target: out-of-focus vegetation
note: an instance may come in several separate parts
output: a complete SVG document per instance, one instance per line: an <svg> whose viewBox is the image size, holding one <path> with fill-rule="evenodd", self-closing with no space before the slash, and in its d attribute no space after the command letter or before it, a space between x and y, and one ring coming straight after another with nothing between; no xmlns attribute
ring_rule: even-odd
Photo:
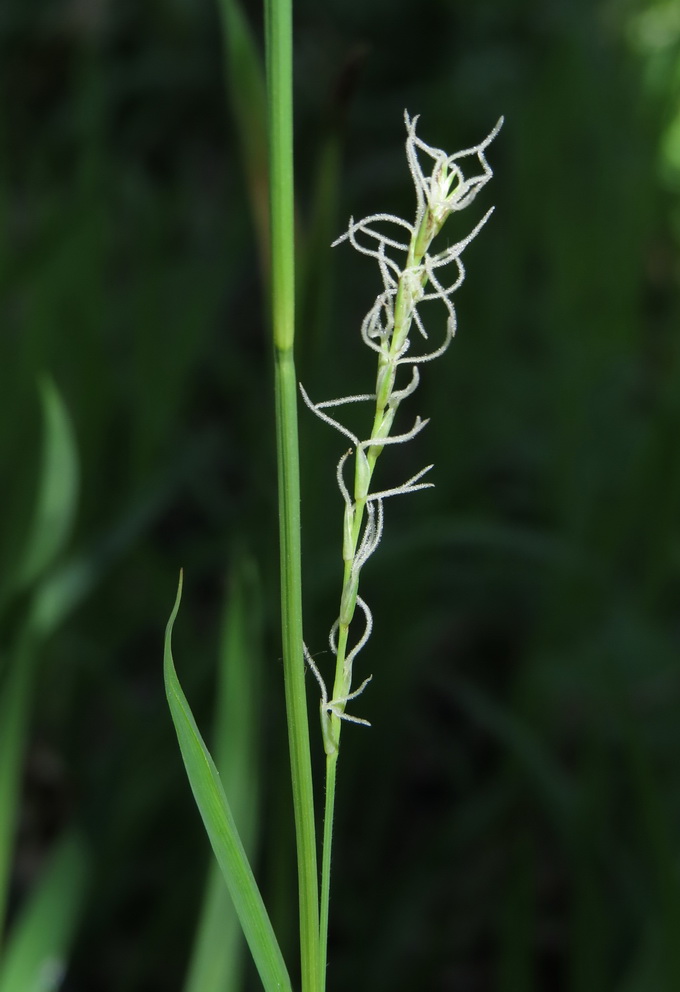
<svg viewBox="0 0 680 992"><path fill-rule="evenodd" d="M296 28L301 375L318 397L364 391L374 372L359 343L359 322L377 292L371 265L329 245L351 213L410 212L410 180L403 161L403 107L421 115L422 138L447 149L473 144L505 113L507 123L493 149L495 217L465 255L469 276L458 299L459 333L444 361L424 369L419 413L433 420L412 451L415 469L433 460L435 489L389 506L386 539L365 573L376 629L362 665L375 676L361 706L373 729L348 728L340 771L328 987L383 992L676 992L680 985L680 392L680 19L676 2L569 0L328 0L323 4L299 1ZM277 610L276 507L270 355L264 316L262 216L252 217L262 177L245 176L234 92L216 2L4 1L0 15L0 565L0 884L8 862L6 939L0 950L1 992L55 987L63 962L68 992L173 992L224 944L220 928L199 953L194 943L209 865L207 846L185 779L162 689L162 634L182 564L186 607L176 634L181 679L207 735L219 659L260 656L258 741L245 741L247 763L230 769L277 932L286 949L297 924ZM342 507L333 476L339 447L329 431L302 414L306 640L321 666L339 590ZM258 987L253 972L220 963L229 992ZM408 477L410 466L395 452L384 485ZM40 979L21 972L21 959L48 961ZM316 686L310 685L310 705L321 765ZM262 13L254 2L244 10L257 33Z"/></svg>

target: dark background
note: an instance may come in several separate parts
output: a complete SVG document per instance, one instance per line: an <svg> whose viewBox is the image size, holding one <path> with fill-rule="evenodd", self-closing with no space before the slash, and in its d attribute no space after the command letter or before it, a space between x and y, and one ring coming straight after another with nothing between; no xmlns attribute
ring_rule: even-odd
<svg viewBox="0 0 680 992"><path fill-rule="evenodd" d="M676 992L680 985L680 457L680 340L678 326L680 20L675 2L569 0L299 0L295 14L300 376L316 399L369 390L375 367L357 332L379 286L369 261L327 246L353 216L391 209L409 218L414 200L404 156L403 108L421 115L420 136L451 152L480 140L504 113L505 127L488 152L495 176L452 234L464 234L493 202L496 214L466 253L467 280L457 297L459 332L446 356L429 367L405 417L420 413L432 422L409 449L384 455L383 487L434 461L432 490L386 504L386 537L362 580L376 628L359 666L375 678L355 709L373 728L345 727L340 773L333 892L329 989L380 992ZM92 845L94 874L65 988L74 992L180 991L199 909L208 850L178 754L162 686L162 636L181 564L187 591L177 630L177 668L203 728L210 728L220 617L237 548L254 554L263 578L265 630L260 873L289 960L294 961L295 906L278 624L272 377L262 273L233 112L217 0L4 1L0 15L0 551L7 570L31 515L42 435L36 376L50 371L74 420L82 489L70 555L98 551L97 580L45 645L32 709L12 903L19 908L61 828L77 821ZM306 639L313 653L324 651L339 597L341 510L333 469L345 443L302 409ZM0 645L11 643L21 603L4 616ZM248 2L249 22L261 31L261 10ZM311 721L321 771L321 736Z"/></svg>

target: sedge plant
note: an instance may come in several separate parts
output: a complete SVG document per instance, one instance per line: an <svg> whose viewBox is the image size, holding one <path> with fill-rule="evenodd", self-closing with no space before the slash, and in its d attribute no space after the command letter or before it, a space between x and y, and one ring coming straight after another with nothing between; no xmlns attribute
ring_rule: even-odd
<svg viewBox="0 0 680 992"><path fill-rule="evenodd" d="M373 630L372 614L359 592L361 571L383 537L384 503L391 496L416 492L432 484L423 480L431 465L394 488L371 490L375 465L385 446L404 443L416 437L428 422L417 416L410 430L392 432L400 404L414 394L420 381L419 365L445 353L456 331L456 316L452 298L465 276L461 255L491 214L490 209L463 239L438 250L433 245L450 215L468 207L493 174L484 153L501 126L502 119L481 143L452 155L426 144L416 135L417 117L406 116L406 154L416 193L415 217L411 222L383 212L351 224L336 244L346 241L378 264L383 288L361 325L362 340L378 356L375 392L314 402L297 380L295 365L295 287L291 0L265 0L269 166L271 296L277 445L283 659L298 872L301 992L324 992L326 985L331 855L336 777L342 723L367 724L346 709L367 687L370 676L355 688L352 668ZM331 692L303 641L299 458L297 414L299 394L314 413L352 442L337 465L337 482L344 504L342 534L343 579L338 616L331 628L329 642L336 663ZM293 985L215 765L197 727L173 665L171 638L181 593L182 580L166 632L164 668L168 700L192 790L266 992L292 992ZM305 675L308 666L319 683L321 734L326 757L325 803L320 877L317 866L317 841ZM355 403L370 403L373 415L368 436L363 440L327 411ZM444 305L445 327L440 343L431 344L422 310L432 302ZM363 629L357 637L352 630L358 608ZM353 459L353 484L345 477ZM421 348L411 346L417 336L426 344Z"/></svg>
<svg viewBox="0 0 680 992"><path fill-rule="evenodd" d="M350 440L352 446L339 458L336 475L344 506L342 537L343 578L338 617L330 628L329 645L336 662L331 695L310 653L305 649L306 661L319 683L321 728L326 756L326 778L321 896L321 961L325 970L329 911L331 847L337 765L342 721L366 725L368 721L347 712L346 706L363 692L373 676L367 677L354 689L353 664L372 633L373 621L369 606L358 593L362 568L377 548L383 535L384 501L393 496L417 492L433 484L422 481L433 466L427 466L400 485L387 489L370 491L375 465L385 446L409 442L429 423L418 415L409 430L391 433L399 406L416 391L420 380L419 366L444 354L456 331L456 312L451 298L466 277L461 255L491 215L492 207L463 239L436 252L432 245L450 215L467 207L493 174L484 153L502 126L502 118L480 144L450 155L425 143L416 135L417 118L405 113L407 135L406 154L415 189L416 209L412 223L389 213L377 213L357 222L351 218L348 229L334 244L348 241L357 251L376 260L383 287L360 326L363 343L378 356L375 391L314 403L301 385L302 399L315 414ZM363 440L327 411L357 402L372 406L372 422L369 436ZM447 319L442 341L432 346L421 311L429 301L443 304ZM352 645L350 631L358 606L363 629ZM426 343L422 348L411 348L413 331ZM353 459L352 490L345 479L349 460ZM408 375L403 383L396 381L403 366ZM464 175L469 161L473 163L472 175Z"/></svg>

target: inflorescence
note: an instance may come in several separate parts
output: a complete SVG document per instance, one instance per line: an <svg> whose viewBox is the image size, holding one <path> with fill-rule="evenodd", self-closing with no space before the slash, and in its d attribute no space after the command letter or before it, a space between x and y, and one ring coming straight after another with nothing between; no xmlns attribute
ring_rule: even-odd
<svg viewBox="0 0 680 992"><path fill-rule="evenodd" d="M300 385L303 400L317 416L349 439L353 446L341 456L337 468L337 481L344 503L343 549L344 575L339 617L332 626L328 643L336 659L336 674L331 699L321 674L305 647L305 657L321 688L321 723L326 753L333 754L338 748L341 720L364 724L369 722L350 715L344 710L367 686L370 677L352 691L353 662L370 637L373 624L371 612L358 593L360 572L381 541L384 519L384 502L386 498L428 488L433 484L421 481L433 466L426 467L399 486L376 492L369 491L375 463L385 445L405 443L415 437L429 422L417 416L410 430L396 435L389 434L400 403L414 393L419 383L419 365L444 354L456 332L456 316L452 296L464 281L465 270L460 256L494 211L492 207L465 238L439 252L431 251L432 243L450 214L466 208L493 175L484 153L503 125L502 117L482 143L451 155L427 145L416 134L417 118L404 113L407 132L406 155L416 191L416 212L413 224L392 214L378 213L357 222L350 218L348 230L333 245L348 241L358 251L377 260L384 288L362 322L361 333L364 343L379 356L375 393L347 396L315 404ZM419 309L427 301L442 301L447 311L446 329L442 342L417 355L410 354L413 324L424 341L429 340ZM369 438L362 440L327 411L347 404L366 402L374 404L373 426ZM365 628L357 643L348 651L348 631L358 605L364 616ZM397 372L402 365L410 366L410 381L396 389ZM345 467L354 454L354 481L351 493L345 479ZM462 167L471 159L481 170L466 178ZM456 267L453 281L443 280L443 269L452 264ZM427 174L420 163L425 156L433 162Z"/></svg>

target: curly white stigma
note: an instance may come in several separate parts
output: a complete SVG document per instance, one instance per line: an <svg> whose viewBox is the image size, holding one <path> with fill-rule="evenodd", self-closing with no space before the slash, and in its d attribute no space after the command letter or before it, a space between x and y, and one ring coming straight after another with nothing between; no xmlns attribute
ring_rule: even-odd
<svg viewBox="0 0 680 992"><path fill-rule="evenodd" d="M351 441L353 447L341 456L335 473L344 504L343 545L344 576L339 616L331 629L330 644L336 659L334 690L330 699L322 677L305 646L305 657L321 688L321 722L326 752L337 751L341 719L366 725L367 721L346 714L345 705L361 693L371 679L366 679L357 690L352 691L352 664L370 636L373 624L370 610L358 593L360 571L378 546L383 533L384 499L429 488L433 483L420 481L432 466L425 468L397 487L370 492L375 462L386 445L405 443L415 437L429 422L417 416L410 430L394 435L390 433L398 406L415 392L420 380L418 364L435 359L446 351L456 331L456 314L452 298L466 277L461 255L494 212L491 207L465 238L435 253L431 245L450 214L467 208L493 175L484 153L503 125L503 117L481 143L452 155L424 143L416 134L417 117L404 112L407 132L406 154L416 193L416 210L413 224L392 214L377 213L357 222L351 217L347 231L332 244L348 241L357 251L376 260L384 286L361 324L362 340L379 357L375 392L314 403L300 384L303 401L322 420ZM410 329L415 325L422 340L429 341L421 314L422 304L440 300L446 311L445 331L440 344L424 348L419 354L410 354ZM375 409L370 437L363 439L326 411L355 403L371 403ZM365 616L365 630L353 648L349 650L348 633L358 604ZM401 365L411 365L410 380L398 389L395 380ZM351 493L345 479L346 462L354 453L354 485ZM430 172L424 171L420 158L431 159ZM443 270L453 264L453 277L445 278ZM468 177L465 173L469 163L473 166Z"/></svg>

